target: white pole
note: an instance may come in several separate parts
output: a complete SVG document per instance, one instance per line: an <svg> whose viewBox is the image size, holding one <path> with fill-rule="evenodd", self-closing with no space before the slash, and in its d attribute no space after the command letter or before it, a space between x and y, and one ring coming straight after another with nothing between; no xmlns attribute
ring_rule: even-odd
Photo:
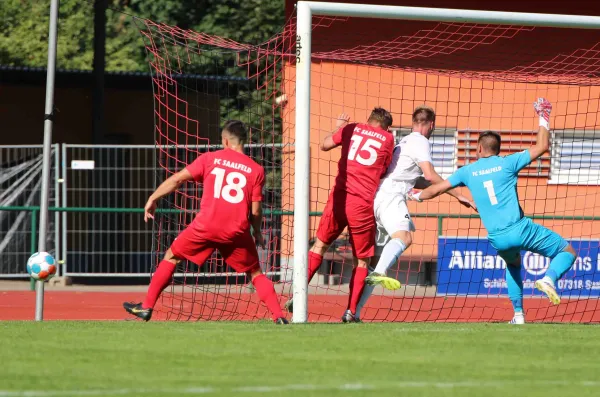
<svg viewBox="0 0 600 397"><path fill-rule="evenodd" d="M600 16L587 16L529 13L469 10L459 9L447 9L395 6L317 2L310 2L298 1L298 13L302 4L308 6L314 15L373 18L429 21L442 22L475 23L551 27L600 29Z"/></svg>
<svg viewBox="0 0 600 397"><path fill-rule="evenodd" d="M54 86L56 59L57 27L59 0L52 0L50 10L48 48L47 78L44 123L43 162L40 204L39 236L38 245L38 252L46 251L46 243L48 224L48 214L50 178L50 168L53 118L54 114ZM36 281L36 298L35 321L43 321L44 291L44 281Z"/></svg>
<svg viewBox="0 0 600 397"><path fill-rule="evenodd" d="M299 2L297 6L296 68L296 86L295 157L295 168L294 231L293 293L294 308L292 322L297 323L307 322L308 315L308 248L310 177L310 94L312 14L309 5L304 2Z"/></svg>

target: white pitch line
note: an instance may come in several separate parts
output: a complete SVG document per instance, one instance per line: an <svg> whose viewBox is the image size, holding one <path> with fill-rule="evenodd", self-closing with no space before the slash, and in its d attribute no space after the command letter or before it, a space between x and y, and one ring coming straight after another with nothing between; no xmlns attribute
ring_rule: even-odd
<svg viewBox="0 0 600 397"><path fill-rule="evenodd" d="M600 381L463 381L451 382L411 381L403 381L401 382L382 383L377 385L373 384L352 383L336 385L297 384L270 386L249 386L230 388L206 387L195 387L164 389L109 389L103 390L99 389L93 390L38 390L18 391L0 390L0 397L43 397L66 396L99 396L122 395L172 395L176 394L195 395L202 395L218 393L238 394L249 393L278 393L286 391L328 391L337 390L350 392L355 391L373 390L371 391L410 388L442 388L446 389L459 388L467 388L476 389L493 387L558 386L600 387Z"/></svg>

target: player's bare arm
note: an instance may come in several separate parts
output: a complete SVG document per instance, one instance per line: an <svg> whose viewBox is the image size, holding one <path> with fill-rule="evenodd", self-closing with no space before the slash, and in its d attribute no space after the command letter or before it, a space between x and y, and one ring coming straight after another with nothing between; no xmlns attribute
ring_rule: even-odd
<svg viewBox="0 0 600 397"><path fill-rule="evenodd" d="M336 121L336 130L331 133L325 137L321 143L320 147L321 151L328 151L338 146L340 146L334 142L333 136L338 130L346 125L349 121L349 117L346 113L341 113L338 117Z"/></svg>
<svg viewBox="0 0 600 397"><path fill-rule="evenodd" d="M442 180L433 184L421 192L418 196L418 200L423 201L432 199L438 196L451 190L452 186L448 180Z"/></svg>
<svg viewBox="0 0 600 397"><path fill-rule="evenodd" d="M536 144L529 149L530 157L532 161L543 155L549 148L549 120L552 107L551 103L547 100L543 98L539 98L534 104L534 109L539 117L539 129L536 138Z"/></svg>
<svg viewBox="0 0 600 397"><path fill-rule="evenodd" d="M157 205L157 201L161 198L177 190L182 183L193 179L193 177L187 169L183 169L166 179L155 191L148 199L144 209L144 221L146 222L150 219L154 219L154 215Z"/></svg>
<svg viewBox="0 0 600 397"><path fill-rule="evenodd" d="M420 182L424 184L434 185L443 181L443 179L435 170L431 162L426 161L418 163L419 166L423 172L423 178L425 180ZM455 198L464 206L468 208L476 208L474 203L466 197L459 193L457 189L451 189L442 193L448 194ZM416 197L412 195L408 197L410 198Z"/></svg>
<svg viewBox="0 0 600 397"><path fill-rule="evenodd" d="M265 244L261 229L262 225L262 202L258 201L256 202L252 202L251 223L252 229L252 233L255 240L256 244L265 249Z"/></svg>

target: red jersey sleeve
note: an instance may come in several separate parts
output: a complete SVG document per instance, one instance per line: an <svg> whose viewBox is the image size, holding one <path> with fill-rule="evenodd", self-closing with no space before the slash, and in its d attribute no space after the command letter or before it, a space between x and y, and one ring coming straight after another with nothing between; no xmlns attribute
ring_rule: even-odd
<svg viewBox="0 0 600 397"><path fill-rule="evenodd" d="M204 176L205 170L206 156L204 155L199 156L199 157L186 167L186 168L190 173L195 181L198 182L202 181Z"/></svg>
<svg viewBox="0 0 600 397"><path fill-rule="evenodd" d="M263 197L262 196L262 192L264 184L264 169L261 167L255 180L255 183L252 192L252 202L258 202L262 201Z"/></svg>
<svg viewBox="0 0 600 397"><path fill-rule="evenodd" d="M356 123L351 123L353 124L348 124L345 126L341 127L333 134L332 138L334 142L336 145L340 145L344 139L344 137L348 137L348 139L350 138L356 125Z"/></svg>

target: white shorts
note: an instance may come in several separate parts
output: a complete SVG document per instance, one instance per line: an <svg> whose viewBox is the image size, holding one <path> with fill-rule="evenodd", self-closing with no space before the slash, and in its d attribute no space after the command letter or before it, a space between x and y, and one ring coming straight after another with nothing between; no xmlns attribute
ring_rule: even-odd
<svg viewBox="0 0 600 397"><path fill-rule="evenodd" d="M399 231L413 232L416 230L409 213L404 196L397 195L391 196L381 195L375 197L374 210L377 226L375 254L379 255L381 251L390 239L389 236Z"/></svg>

